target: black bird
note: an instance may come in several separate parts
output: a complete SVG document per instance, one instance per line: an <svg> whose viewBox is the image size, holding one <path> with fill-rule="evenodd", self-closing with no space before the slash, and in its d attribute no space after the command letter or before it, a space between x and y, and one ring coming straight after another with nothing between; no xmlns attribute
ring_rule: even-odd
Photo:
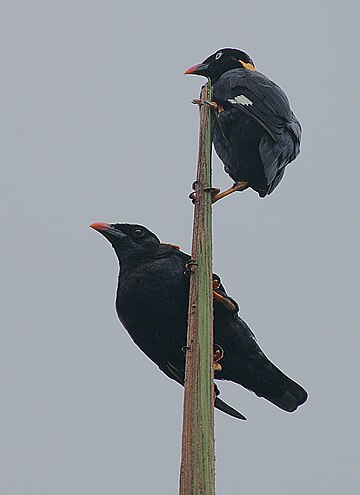
<svg viewBox="0 0 360 495"><path fill-rule="evenodd" d="M219 158L223 161L225 170L235 182L232 187L213 197L215 201L235 191L241 191L249 187L257 191L260 197L264 197L272 192L282 179L286 165L293 161L300 151L301 126L291 109L286 95L280 87L260 72L256 71L253 61L245 52L230 48L224 48L211 55L200 64L194 65L184 73L207 76L213 84L213 102L208 102L215 111L216 117L213 140L214 146ZM193 100L198 103L204 103L199 100Z"/></svg>
<svg viewBox="0 0 360 495"><path fill-rule="evenodd" d="M168 376L183 385L185 364L184 348L186 340L189 281L186 271L190 256L180 251L177 246L161 243L157 236L141 225L124 224L110 224L98 222L90 226L101 233L112 245L119 260L120 268L116 300L116 310L119 318L133 340L148 357ZM215 379L233 381L253 391L259 396L265 398L285 411L292 412L307 400L307 393L302 387L289 378L270 362L258 345L253 334L247 325L238 315L238 304L228 296L217 275L214 275L214 346L223 350L223 355L220 366L215 367ZM246 419L242 415L216 397L215 407L239 419ZM216 387L216 395L220 394Z"/></svg>

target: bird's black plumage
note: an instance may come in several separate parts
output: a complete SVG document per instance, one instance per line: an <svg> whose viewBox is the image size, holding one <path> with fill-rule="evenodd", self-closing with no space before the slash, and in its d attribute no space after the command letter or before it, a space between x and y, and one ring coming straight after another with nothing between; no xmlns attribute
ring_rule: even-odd
<svg viewBox="0 0 360 495"><path fill-rule="evenodd" d="M120 320L134 341L147 356L167 375L182 385L184 382L185 357L183 348L186 344L186 338L189 279L185 274L185 266L191 257L170 244L162 244L152 232L140 225L95 223L91 226L106 237L111 243L120 262L120 270L116 300L116 310ZM302 387L289 378L270 362L258 345L253 334L247 325L238 315L238 306L226 293L221 283L215 292L233 303L233 311L215 299L214 304L214 342L224 350L224 355L221 361L222 371L215 371L215 378L219 380L231 380L253 391L259 396L265 398L284 410L292 412L307 399L307 393ZM244 419L244 417L217 397L215 406L233 416Z"/></svg>
<svg viewBox="0 0 360 495"><path fill-rule="evenodd" d="M235 182L247 181L250 187L257 191L261 198L272 192L282 179L286 165L293 161L300 151L301 126L291 109L287 96L280 87L260 72L256 71L252 60L246 53L235 49L221 49L209 57L201 64L191 67L186 73L208 76L213 84L213 99L218 105L213 141L216 152L224 164L225 170Z"/></svg>

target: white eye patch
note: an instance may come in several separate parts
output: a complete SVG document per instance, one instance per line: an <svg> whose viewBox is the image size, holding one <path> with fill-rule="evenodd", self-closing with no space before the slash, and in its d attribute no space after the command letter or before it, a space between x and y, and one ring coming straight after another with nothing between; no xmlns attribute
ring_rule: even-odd
<svg viewBox="0 0 360 495"><path fill-rule="evenodd" d="M229 102L235 104L239 104L247 106L248 105L253 105L253 102L248 98L244 95L240 95L238 96L237 96L233 99L228 99Z"/></svg>

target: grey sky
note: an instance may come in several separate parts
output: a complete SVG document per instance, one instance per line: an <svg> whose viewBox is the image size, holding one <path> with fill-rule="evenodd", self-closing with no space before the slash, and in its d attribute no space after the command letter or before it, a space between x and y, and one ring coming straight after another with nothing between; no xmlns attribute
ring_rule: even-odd
<svg viewBox="0 0 360 495"><path fill-rule="evenodd" d="M359 173L357 160L359 83L357 41L359 11L356 2L227 1L219 2L134 2L62 0L3 1L1 9L1 64L0 101L2 253L0 379L0 492L5 495L152 493L163 495L178 492L183 389L165 377L133 344L113 311L118 264L109 244L87 226L93 221L127 221L145 224L164 241L179 244L185 252L190 250L192 206L187 198L195 172L198 132L198 111L189 101L198 94L202 78L181 75L185 69L222 47L231 46L247 50L259 69L285 89L304 130L302 151L273 195L261 201L254 192L237 193L214 207L214 270L220 274L229 293L241 304L241 314L253 330L268 357L309 391L309 402L291 416L235 384L221 384L222 397L249 417L245 423L216 412L217 493L225 494L328 495L356 493L359 482L358 457L358 269L359 252L356 216ZM214 184L223 187L231 184L218 159L214 158Z"/></svg>

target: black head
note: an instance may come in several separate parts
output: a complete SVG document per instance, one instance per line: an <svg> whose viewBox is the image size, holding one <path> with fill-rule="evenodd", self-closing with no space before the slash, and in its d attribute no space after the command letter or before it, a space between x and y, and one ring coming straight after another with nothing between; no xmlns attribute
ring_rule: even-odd
<svg viewBox="0 0 360 495"><path fill-rule="evenodd" d="M143 226L134 224L111 224L100 222L90 224L90 227L101 233L112 245L120 262L125 263L132 260L150 257L159 251L160 242L156 235Z"/></svg>
<svg viewBox="0 0 360 495"><path fill-rule="evenodd" d="M244 68L250 70L255 70L254 64L251 58L244 52L240 50L231 48L225 48L219 50L210 56L201 63L193 66L188 69L184 74L190 74L201 75L209 78L214 83L223 74L231 69L240 68Z"/></svg>

